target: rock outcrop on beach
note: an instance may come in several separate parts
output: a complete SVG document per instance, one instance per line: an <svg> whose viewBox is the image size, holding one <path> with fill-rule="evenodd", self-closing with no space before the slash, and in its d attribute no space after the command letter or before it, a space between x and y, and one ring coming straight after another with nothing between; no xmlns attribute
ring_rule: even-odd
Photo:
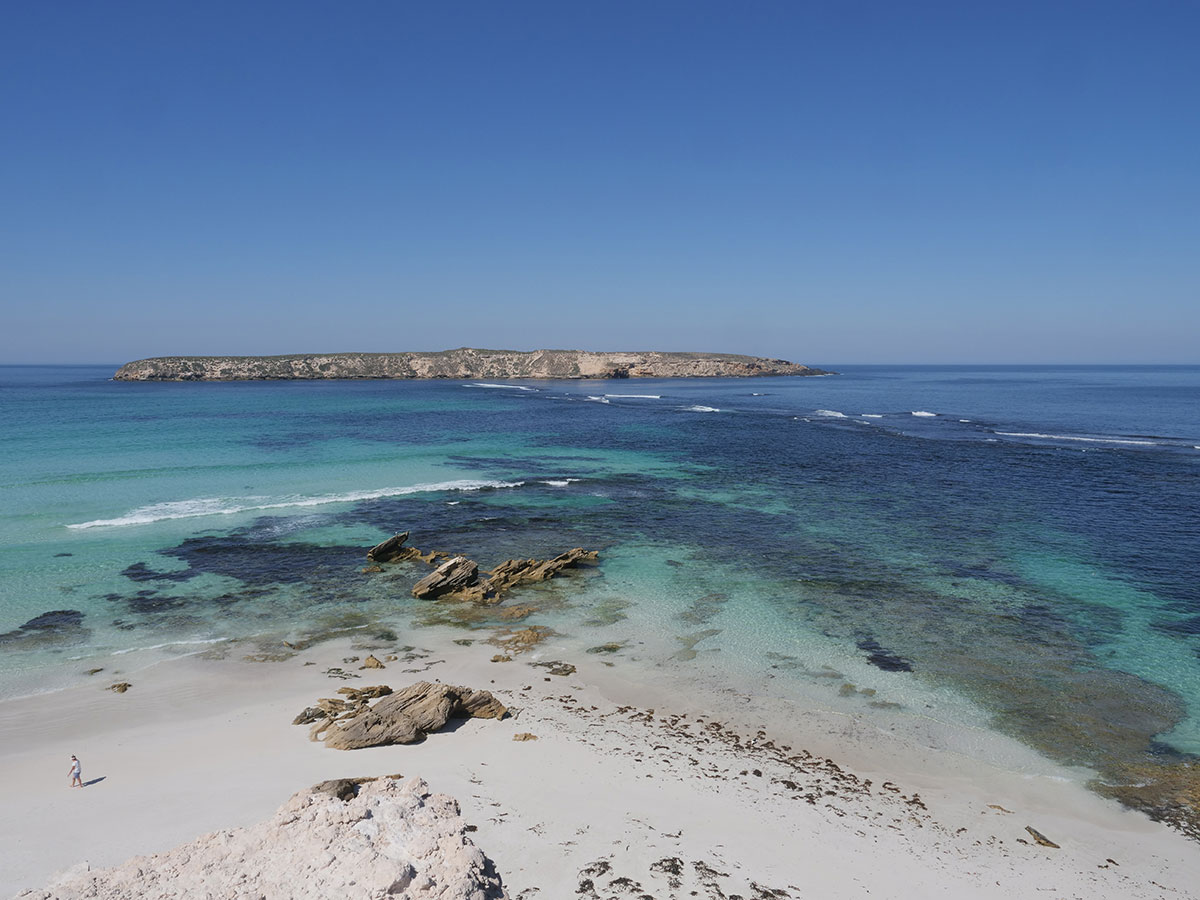
<svg viewBox="0 0 1200 900"><path fill-rule="evenodd" d="M493 864L471 840L455 799L431 792L424 780L386 777L377 779L339 779L296 794L270 820L250 827L216 832L164 853L134 858L115 868L91 871L86 863L67 871L44 889L24 892L17 896L29 900L66 900L71 897L102 900L154 900L183 897L258 897L318 900L341 898L427 897L442 900L494 900L508 897Z"/></svg>
<svg viewBox="0 0 1200 900"><path fill-rule="evenodd" d="M488 691L422 681L395 692L386 686L363 689L342 688L339 692L346 695L346 700L325 698L303 711L293 720L293 724L311 724L310 740L323 740L327 747L344 750L387 745L416 743L443 728L451 718L504 718L509 711ZM368 701L380 698L372 707Z"/></svg>
<svg viewBox="0 0 1200 900"><path fill-rule="evenodd" d="M307 379L582 379L823 375L831 373L786 361L733 354L684 352L603 352L572 350L513 351L463 348L433 352L304 354L260 357L158 357L126 363L113 375L115 381L207 381Z"/></svg>
<svg viewBox="0 0 1200 900"><path fill-rule="evenodd" d="M471 601L492 605L500 602L508 591L518 586L544 581L581 564L595 564L598 560L598 552L576 547L550 559L516 558L507 560L491 570L486 578L480 580L477 563L462 556L456 556L439 565L437 569L417 582L412 589L413 596L422 599L435 599L443 597L461 601Z"/></svg>

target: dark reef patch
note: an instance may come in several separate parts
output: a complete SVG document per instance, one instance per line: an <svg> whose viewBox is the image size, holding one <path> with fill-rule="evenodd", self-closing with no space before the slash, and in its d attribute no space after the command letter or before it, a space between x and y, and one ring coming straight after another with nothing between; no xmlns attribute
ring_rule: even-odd
<svg viewBox="0 0 1200 900"><path fill-rule="evenodd" d="M867 653L867 661L871 664L884 671L895 672L913 672L913 666L910 660L884 648L874 638L862 638L857 643L857 647Z"/></svg>
<svg viewBox="0 0 1200 900"><path fill-rule="evenodd" d="M1191 636L1200 635L1200 616L1192 616L1181 620L1159 620L1152 623L1152 627L1162 633L1173 636Z"/></svg>
<svg viewBox="0 0 1200 900"><path fill-rule="evenodd" d="M144 615L153 615L175 610L183 607L188 604L188 597L162 595L156 591L139 591L133 596L122 598L132 612Z"/></svg>
<svg viewBox="0 0 1200 900"><path fill-rule="evenodd" d="M153 581L159 580L175 582L182 582L194 577L197 573L186 570L181 571L159 572L150 569L146 562L138 562L127 567L120 574L136 582Z"/></svg>
<svg viewBox="0 0 1200 900"><path fill-rule="evenodd" d="M83 613L77 610L54 610L42 614L28 621L19 627L20 631L48 630L73 627L77 627L81 625L84 617Z"/></svg>
<svg viewBox="0 0 1200 900"><path fill-rule="evenodd" d="M37 649L78 643L90 637L90 630L82 626L84 614L77 610L53 610L41 614L29 620L14 630L0 634L0 646L11 649Z"/></svg>
<svg viewBox="0 0 1200 900"><path fill-rule="evenodd" d="M311 543L288 541L280 542L261 538L251 527L225 535L208 535L186 539L175 547L161 552L165 555L187 563L189 568L172 580L181 581L203 573L234 578L249 585L298 583L335 572L342 573L362 560L366 551L356 547L331 546Z"/></svg>

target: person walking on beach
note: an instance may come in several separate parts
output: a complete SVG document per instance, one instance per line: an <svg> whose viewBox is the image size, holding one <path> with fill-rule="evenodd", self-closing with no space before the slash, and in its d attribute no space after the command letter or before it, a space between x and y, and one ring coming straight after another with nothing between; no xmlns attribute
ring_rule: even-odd
<svg viewBox="0 0 1200 900"><path fill-rule="evenodd" d="M70 775L72 780L70 786L82 788L81 773L81 764L74 754L71 757L71 764Z"/></svg>

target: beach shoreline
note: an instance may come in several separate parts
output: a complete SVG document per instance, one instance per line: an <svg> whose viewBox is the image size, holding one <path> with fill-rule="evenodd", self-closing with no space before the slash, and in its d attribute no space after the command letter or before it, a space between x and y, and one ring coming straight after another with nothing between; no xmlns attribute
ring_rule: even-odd
<svg viewBox="0 0 1200 900"><path fill-rule="evenodd" d="M1118 897L1185 896L1200 875L1200 848L1180 835L1085 789L1082 774L1043 760L1023 771L936 746L929 736L772 693L769 684L727 684L723 690L695 675L581 651L555 638L500 664L482 632L427 627L385 647L364 637L329 640L280 661L250 662L239 644L142 669L124 694L108 691L104 672L63 691L0 703L1 763L6 798L0 820L10 859L0 878L0 896L43 886L57 873L85 861L93 868L112 866L136 855L160 852L209 832L263 821L292 794L324 779L399 773L420 777L457 799L481 849L494 860L512 897L579 895L585 880L602 893L604 881L626 877L650 890L663 858L702 864L721 874L721 890L746 895L752 885L829 897L942 895L1005 896L1034 881L1065 896ZM422 679L492 690L514 713L505 721L467 720L416 745L337 752L307 740L306 728L289 724L300 709L344 686L388 684L397 689ZM84 764L85 791L67 789L68 756L76 752ZM399 656L383 670L357 668L369 651ZM577 669L563 676L535 664L564 661ZM1026 825L1061 845L1057 850L1036 845ZM517 733L533 733L538 740L513 741Z"/></svg>

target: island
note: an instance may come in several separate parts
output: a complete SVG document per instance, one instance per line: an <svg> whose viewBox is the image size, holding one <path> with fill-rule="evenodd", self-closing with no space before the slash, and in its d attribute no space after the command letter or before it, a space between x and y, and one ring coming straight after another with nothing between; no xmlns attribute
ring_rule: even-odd
<svg viewBox="0 0 1200 900"><path fill-rule="evenodd" d="M787 361L732 354L689 352L605 352L574 350L513 351L461 348L434 352L304 354L272 356L186 356L147 358L122 365L112 378L119 381L231 381L254 380L355 379L601 379L700 377L807 376L837 374Z"/></svg>

